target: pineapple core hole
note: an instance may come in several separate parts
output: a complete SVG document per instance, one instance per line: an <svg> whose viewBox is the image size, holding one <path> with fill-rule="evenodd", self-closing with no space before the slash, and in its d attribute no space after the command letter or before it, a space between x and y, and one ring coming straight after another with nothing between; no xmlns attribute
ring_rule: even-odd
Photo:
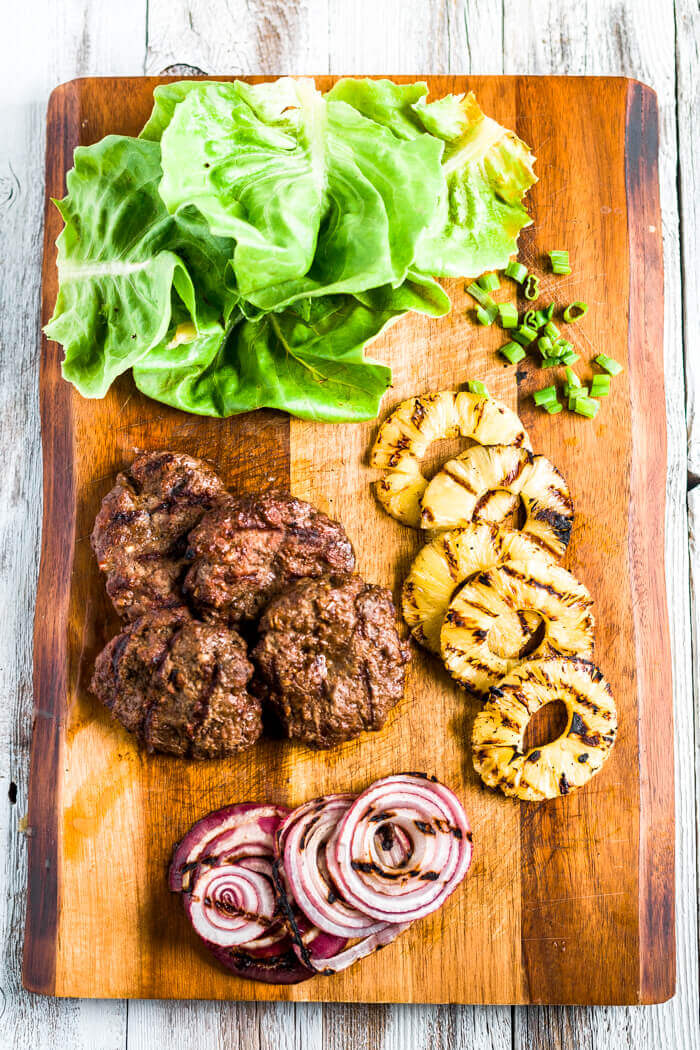
<svg viewBox="0 0 700 1050"><path fill-rule="evenodd" d="M475 441L459 436L436 440L429 446L421 463L421 471L426 479L430 480L444 466L447 461L455 458L461 453L474 445Z"/></svg>
<svg viewBox="0 0 700 1050"><path fill-rule="evenodd" d="M566 706L561 700L553 700L536 711L527 726L524 738L524 751L544 746L560 737L565 730L568 722L568 714Z"/></svg>

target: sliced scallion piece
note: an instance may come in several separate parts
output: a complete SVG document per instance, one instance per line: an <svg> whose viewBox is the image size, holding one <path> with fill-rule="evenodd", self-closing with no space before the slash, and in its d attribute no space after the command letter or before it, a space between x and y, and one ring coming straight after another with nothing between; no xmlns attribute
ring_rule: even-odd
<svg viewBox="0 0 700 1050"><path fill-rule="evenodd" d="M551 321L547 321L544 327L545 335L549 337L554 342L561 338L561 333L558 327Z"/></svg>
<svg viewBox="0 0 700 1050"><path fill-rule="evenodd" d="M548 318L546 312L541 310L536 310L538 311L534 311L534 322L533 326L538 328L543 328L548 322ZM525 316L528 317L527 313Z"/></svg>
<svg viewBox="0 0 700 1050"><path fill-rule="evenodd" d="M536 328L543 327L537 323L537 311L530 309L523 314L522 323L527 326Z"/></svg>
<svg viewBox="0 0 700 1050"><path fill-rule="evenodd" d="M538 338L537 343L538 348L543 357L556 356L552 353L553 349L553 344L551 339L546 335L545 335Z"/></svg>
<svg viewBox="0 0 700 1050"><path fill-rule="evenodd" d="M620 374L623 370L623 366L613 359L604 354L600 354L594 358L595 362L608 373L613 376Z"/></svg>
<svg viewBox="0 0 700 1050"><path fill-rule="evenodd" d="M509 342L499 349L499 353L503 355L511 364L515 365L526 356L526 352L521 345L516 342Z"/></svg>
<svg viewBox="0 0 700 1050"><path fill-rule="evenodd" d="M547 321L551 321L553 317L555 310L555 306L554 302L550 302L550 303L544 312L546 317Z"/></svg>
<svg viewBox="0 0 700 1050"><path fill-rule="evenodd" d="M520 263L512 259L507 265L504 272L506 276L514 280L518 283L522 284L528 274L527 267Z"/></svg>
<svg viewBox="0 0 700 1050"><path fill-rule="evenodd" d="M591 397L608 396L610 392L611 376L606 374L596 374L591 381L590 393Z"/></svg>
<svg viewBox="0 0 700 1050"><path fill-rule="evenodd" d="M530 345L537 338L538 334L537 329L524 324L521 324L512 335L513 338L518 338L518 342L522 342L522 345Z"/></svg>
<svg viewBox="0 0 700 1050"><path fill-rule="evenodd" d="M570 387L574 387L581 388L582 386L581 382L579 378L573 371L570 367L567 367L566 370L567 381Z"/></svg>
<svg viewBox="0 0 700 1050"><path fill-rule="evenodd" d="M575 399L574 412L591 419L595 417L599 409L599 402L587 396L580 396Z"/></svg>
<svg viewBox="0 0 700 1050"><path fill-rule="evenodd" d="M518 324L518 315L516 307L510 303L503 303L498 305L497 309L500 316L500 321L502 328L507 329L516 328Z"/></svg>
<svg viewBox="0 0 700 1050"><path fill-rule="evenodd" d="M533 274L529 274L525 283L523 294L528 301L533 301L539 296L539 286L540 280L538 276Z"/></svg>
<svg viewBox="0 0 700 1050"><path fill-rule="evenodd" d="M563 361L559 358L551 356L546 356L541 359L540 367L544 368L561 367Z"/></svg>
<svg viewBox="0 0 700 1050"><path fill-rule="evenodd" d="M552 269L553 274L564 275L572 273L569 263L569 253L565 250L553 250L548 253L551 261Z"/></svg>
<svg viewBox="0 0 700 1050"><path fill-rule="evenodd" d="M484 307L477 305L476 310L476 315L477 321L480 325L491 326L498 315L498 307L495 303L490 306L484 308Z"/></svg>
<svg viewBox="0 0 700 1050"><path fill-rule="evenodd" d="M473 282L466 287L467 293L473 297L477 302L485 308L494 305L494 301L490 295L477 282Z"/></svg>
<svg viewBox="0 0 700 1050"><path fill-rule="evenodd" d="M486 398L489 397L488 391L485 385L482 381L474 381L470 380L467 384L468 391Z"/></svg>
<svg viewBox="0 0 700 1050"><path fill-rule="evenodd" d="M568 324L581 320L587 313L589 308L587 303L579 300L568 305L563 312L563 320Z"/></svg>
<svg viewBox="0 0 700 1050"><path fill-rule="evenodd" d="M500 288L500 282L498 276L495 272L491 272L485 274L478 278L478 283L483 290L490 292Z"/></svg>
<svg viewBox="0 0 700 1050"><path fill-rule="evenodd" d="M549 402L544 405L545 410L550 414L557 414L563 410L563 406L560 402L556 401L554 402Z"/></svg>
<svg viewBox="0 0 700 1050"><path fill-rule="evenodd" d="M580 359L580 355L572 351L569 351L561 355L559 359L562 364L569 366L575 363Z"/></svg>
<svg viewBox="0 0 700 1050"><path fill-rule="evenodd" d="M533 393L533 399L536 405L542 406L548 403L555 402L557 399L557 388L552 384L551 386L544 388Z"/></svg>

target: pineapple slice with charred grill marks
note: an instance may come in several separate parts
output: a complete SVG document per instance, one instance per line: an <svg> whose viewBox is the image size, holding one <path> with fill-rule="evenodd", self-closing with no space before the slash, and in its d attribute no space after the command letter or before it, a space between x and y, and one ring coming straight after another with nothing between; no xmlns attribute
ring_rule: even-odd
<svg viewBox="0 0 700 1050"><path fill-rule="evenodd" d="M528 562L512 562L492 569L465 583L452 600L444 618L440 636L441 654L448 672L460 685L477 695L482 695L521 662L522 614L533 614L543 622L543 633L538 645L526 659L542 659L552 656L591 657L594 646L593 602L587 588L561 566L534 559Z"/></svg>
<svg viewBox="0 0 700 1050"><path fill-rule="evenodd" d="M421 499L421 526L427 530L449 529L480 520L502 522L514 508L511 502L521 498L524 507L525 521L521 530L558 558L563 556L569 541L573 519L573 504L565 479L545 456L531 454L527 449L508 445L485 447L476 445L445 464L426 487Z"/></svg>
<svg viewBox="0 0 700 1050"><path fill-rule="evenodd" d="M491 689L486 703L475 719L472 734L474 768L487 786L500 789L504 794L528 801L539 801L564 795L588 782L601 768L609 756L617 736L617 713L610 686L599 669L588 660L557 658L523 663ZM524 740L528 723L534 714L547 704L556 700L562 701L567 711L566 727L558 738L537 748L525 749Z"/></svg>
<svg viewBox="0 0 700 1050"><path fill-rule="evenodd" d="M529 439L517 415L500 401L468 392L442 391L411 398L401 403L381 425L370 456L370 465L386 470L383 478L375 484L375 495L386 511L401 522L414 528L421 527L421 500L428 483L421 470L421 462L431 444L436 440L461 436L482 445L512 444L517 447L530 448ZM505 493L498 496L494 513L504 517L513 506L513 499Z"/></svg>
<svg viewBox="0 0 700 1050"><path fill-rule="evenodd" d="M440 633L444 618L454 593L470 578L504 563L539 560L546 564L554 563L552 557L528 537L517 531L481 522L436 535L417 555L404 583L402 597L402 614L415 640L433 652L440 653ZM521 648L525 646L539 622L539 618L525 613L519 623L522 629Z"/></svg>

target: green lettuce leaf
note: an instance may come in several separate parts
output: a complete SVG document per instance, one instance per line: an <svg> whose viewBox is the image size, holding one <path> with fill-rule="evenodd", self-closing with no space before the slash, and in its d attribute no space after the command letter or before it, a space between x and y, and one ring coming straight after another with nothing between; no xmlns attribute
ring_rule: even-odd
<svg viewBox="0 0 700 1050"><path fill-rule="evenodd" d="M326 209L313 263L307 274L293 281L271 285L245 297L264 310L277 309L300 298L339 293L354 293L388 284L398 286L403 282L414 260L417 245L426 227L434 220L443 180L440 163L444 145L426 134L411 141L398 142L387 129L361 115L343 102L329 102L327 106L326 159Z"/></svg>
<svg viewBox="0 0 700 1050"><path fill-rule="evenodd" d="M536 180L533 170L534 158L529 149L516 135L485 116L471 93L463 98L449 96L429 104L418 103L413 109L428 133L443 139L446 143L443 167L446 183L438 217L426 231L418 246L415 263L419 269L437 276L460 277L475 277L487 270L505 268L511 255L516 253L519 232L532 222L522 202L525 193Z"/></svg>
<svg viewBox="0 0 700 1050"><path fill-rule="evenodd" d="M85 397L103 397L114 379L164 341L173 323L173 303L178 316L186 315L195 326L220 313L229 314L238 294L227 288L227 270L232 243L213 236L204 220L190 207L174 218L166 210L157 191L162 176L158 144L111 135L95 145L76 149L73 170L67 174L67 196L56 204L66 224L57 241L60 288L53 316L45 333L64 344L63 374Z"/></svg>
<svg viewBox="0 0 700 1050"><path fill-rule="evenodd" d="M227 416L264 407L281 409L304 419L341 423L376 418L381 398L392 381L390 368L364 356L364 345L390 323L410 309L440 317L450 309L449 298L432 280L417 276L395 290L389 286L364 292L362 296L338 295L301 300L279 313L265 313L254 321L243 317L226 333L217 325L197 334L191 325L183 342L175 340L150 354L133 369L136 385L145 395L189 412L210 416Z"/></svg>
<svg viewBox="0 0 700 1050"><path fill-rule="evenodd" d="M233 268L241 295L248 300L257 289L305 275L312 263L324 206L324 168L326 107L322 96L309 81L284 78L273 83L254 86L232 83L200 83L176 104L161 139L163 177L160 186L161 197L172 214L185 205L193 205L205 216L214 235L234 238Z"/></svg>
<svg viewBox="0 0 700 1050"><path fill-rule="evenodd" d="M449 95L426 105L426 84L398 85L386 81L344 79L338 82L327 97L340 99L388 128L400 139L426 135L445 144L442 165L444 180L435 217L419 241L414 263L417 268L434 276L473 277L486 271L505 267L511 255L517 252L517 240L520 230L532 222L522 203L525 192L536 180L533 170L534 159L528 147L512 133L484 115L472 93L462 96Z"/></svg>

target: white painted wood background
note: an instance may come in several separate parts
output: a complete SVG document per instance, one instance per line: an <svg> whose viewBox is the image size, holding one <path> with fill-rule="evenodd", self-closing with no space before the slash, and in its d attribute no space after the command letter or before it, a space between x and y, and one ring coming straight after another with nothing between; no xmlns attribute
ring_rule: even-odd
<svg viewBox="0 0 700 1050"><path fill-rule="evenodd" d="M625 1048L700 1050L698 979L698 732L694 701L700 694L700 487L692 488L700 479L700 248L698 227L700 110L700 15L696 0L383 0L2 0L4 58L0 70L0 539L0 842L5 881L0 893L0 1045L8 1050L124 1050L240 1048L259 1050L618 1050ZM41 478L37 382L45 111L48 94L56 84L79 75L157 73L174 64L190 64L210 73L598 73L633 75L657 89L661 112L660 174L664 240L666 315L665 361L669 440L666 551L673 648L676 732L678 991L671 1003L649 1008L574 1008L366 1007L49 1000L22 991L20 966L25 898L26 846L19 824L26 809L31 707L31 637L40 530Z"/></svg>

